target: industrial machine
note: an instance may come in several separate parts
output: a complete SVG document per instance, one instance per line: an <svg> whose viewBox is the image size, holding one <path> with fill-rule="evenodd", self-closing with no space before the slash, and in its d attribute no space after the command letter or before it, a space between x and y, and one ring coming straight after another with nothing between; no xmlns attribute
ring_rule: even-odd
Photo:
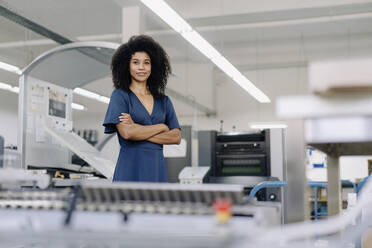
<svg viewBox="0 0 372 248"><path fill-rule="evenodd" d="M269 132L268 130L260 133L217 133L214 140L215 154L212 159L211 176L211 181L219 181L225 177L236 176L257 176L266 177L270 175L270 155Z"/></svg>
<svg viewBox="0 0 372 248"><path fill-rule="evenodd" d="M208 179L209 183L237 184L244 185L247 193L256 185L262 182L267 181L283 180L284 161L283 148L283 131L280 129L269 129L258 132L229 132L231 133L212 131L200 131L198 135L199 143L199 166L202 167L206 166L210 168ZM263 189L257 194L257 198L261 200L280 201L282 197L279 189L269 188L271 189Z"/></svg>
<svg viewBox="0 0 372 248"><path fill-rule="evenodd" d="M194 185L141 183L110 183L99 181L87 181L70 188L39 189L47 185L47 175L27 175L25 170L3 169L0 173L0 228L1 246L6 247L146 247L226 247L232 248L241 247L264 247L325 247L329 248L352 247L350 243L357 239L370 226L371 214L366 214L358 226L352 225L362 212L370 208L372 187L371 182L367 182L354 208L348 210L342 215L319 222L306 222L287 225L279 225L281 205L275 202L246 201L243 185L202 184ZM29 181L42 187L17 189L5 187L7 183L17 184L18 181ZM324 236L328 242L318 240Z"/></svg>
<svg viewBox="0 0 372 248"><path fill-rule="evenodd" d="M82 138L73 132L72 107L73 90L78 87L97 79L104 77L110 73L109 66L111 55L119 44L100 42L88 42L86 43L74 43L52 49L39 56L29 65L24 69L20 78L18 138L18 150L21 155L21 161L20 165L23 169L44 170L51 175L55 175L67 178L71 178L70 174L84 174L112 179L115 164L111 160L104 158L98 150ZM87 162L88 166L75 165L71 163L72 152Z"/></svg>
<svg viewBox="0 0 372 248"><path fill-rule="evenodd" d="M239 232L251 228L266 228L280 225L280 204L274 203L249 203L243 192L243 187L239 185L217 185L213 184L201 185L162 184L156 183L112 183L89 180L83 183L67 188L48 188L43 190L36 188L11 189L4 187L4 180L8 183L13 180L13 185L20 181L34 181L36 185L44 185L46 181L45 175L34 175L27 177L26 172L22 170L22 176L11 177L20 173L15 170L3 170L0 174L5 176L0 178L0 216L2 220L0 224L1 244L5 247L30 247L36 245L40 247L108 247L132 247L234 247L237 237L246 237ZM18 238L14 238L18 232L23 232Z"/></svg>

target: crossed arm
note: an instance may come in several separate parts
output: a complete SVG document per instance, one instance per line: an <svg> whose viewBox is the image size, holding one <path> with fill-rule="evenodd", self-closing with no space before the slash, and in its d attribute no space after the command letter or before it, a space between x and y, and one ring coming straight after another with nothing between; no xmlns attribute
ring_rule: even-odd
<svg viewBox="0 0 372 248"><path fill-rule="evenodd" d="M121 122L115 125L119 133L124 139L140 141L141 140L146 140L154 143L161 144L180 144L181 138L181 134L178 128L170 130L165 124L146 125L142 125L134 123L129 114L123 113L119 118Z"/></svg>

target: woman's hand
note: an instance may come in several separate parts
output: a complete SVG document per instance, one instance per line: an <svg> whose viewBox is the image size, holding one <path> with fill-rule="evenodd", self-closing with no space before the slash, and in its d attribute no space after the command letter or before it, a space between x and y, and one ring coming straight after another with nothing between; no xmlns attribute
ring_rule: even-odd
<svg viewBox="0 0 372 248"><path fill-rule="evenodd" d="M122 113L120 117L119 115L119 119L122 124L134 124L134 122L129 114L125 113Z"/></svg>
<svg viewBox="0 0 372 248"><path fill-rule="evenodd" d="M120 117L119 115L120 124L135 124L130 115L126 113L122 113ZM169 129L167 125L163 124L156 124L160 126L161 126L162 130L162 132L166 132L170 130Z"/></svg>
<svg viewBox="0 0 372 248"><path fill-rule="evenodd" d="M124 139L129 140L135 140L137 141L146 140L155 135L160 134L158 133L168 132L169 130L168 126L164 124L146 125L135 124L130 115L126 113L123 113L118 117L120 122L116 125L116 127L119 133Z"/></svg>
<svg viewBox="0 0 372 248"><path fill-rule="evenodd" d="M163 124L159 124L157 125L161 125L162 129L163 127L163 132L167 132L170 131L167 125Z"/></svg>

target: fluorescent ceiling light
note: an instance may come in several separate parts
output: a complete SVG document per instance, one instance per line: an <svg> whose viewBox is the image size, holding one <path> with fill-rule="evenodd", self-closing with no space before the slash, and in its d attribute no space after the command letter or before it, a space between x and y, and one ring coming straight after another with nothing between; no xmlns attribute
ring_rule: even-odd
<svg viewBox="0 0 372 248"><path fill-rule="evenodd" d="M198 33L196 31L193 31L189 32L184 32L180 34L190 43L196 48L209 59L215 58L217 57L221 57L221 54L208 42Z"/></svg>
<svg viewBox="0 0 372 248"><path fill-rule="evenodd" d="M244 89L257 99L259 102L264 103L270 103L270 99L248 79L243 75L241 75L243 74L239 75L235 78L233 78L234 81Z"/></svg>
<svg viewBox="0 0 372 248"><path fill-rule="evenodd" d="M73 92L82 96L96 100L104 103L108 104L110 100L110 98L103 96L100 95L96 93L80 88L75 88L73 91Z"/></svg>
<svg viewBox="0 0 372 248"><path fill-rule="evenodd" d="M237 78L242 75L226 58L221 56L222 57L218 57L211 59L214 64L218 67L230 77L233 78L231 79Z"/></svg>
<svg viewBox="0 0 372 248"><path fill-rule="evenodd" d="M71 106L73 109L78 110L86 110L85 106L81 105L82 104L72 103Z"/></svg>
<svg viewBox="0 0 372 248"><path fill-rule="evenodd" d="M196 48L209 59L219 68L235 81L239 85L250 94L257 100L262 103L269 103L270 99L259 89L250 81L243 75L225 58L207 41L196 31L179 15L163 0L141 0L141 2L149 8L170 26L176 31L182 35L186 40Z"/></svg>
<svg viewBox="0 0 372 248"><path fill-rule="evenodd" d="M19 94L19 87L13 86L12 85L0 82L0 90L4 90L8 91ZM71 105L73 109L80 110L85 110L86 108L86 107L80 104L74 103L71 104Z"/></svg>
<svg viewBox="0 0 372 248"><path fill-rule="evenodd" d="M12 87L10 90L10 91L18 94L19 92L19 87Z"/></svg>
<svg viewBox="0 0 372 248"><path fill-rule="evenodd" d="M16 93L19 93L19 87L12 86L9 84L4 83L0 82L0 89L5 90Z"/></svg>
<svg viewBox="0 0 372 248"><path fill-rule="evenodd" d="M250 128L253 129L270 129L279 128L283 129L287 128L287 125L283 123L252 123L251 125L250 123Z"/></svg>
<svg viewBox="0 0 372 248"><path fill-rule="evenodd" d="M8 64L3 62L0 62L0 69L2 69L10 72L15 73L19 75L23 74L22 73L21 69L13 65Z"/></svg>
<svg viewBox="0 0 372 248"><path fill-rule="evenodd" d="M79 88L75 88L73 91L74 93L87 97L87 98L98 99L100 95L97 94L90 91Z"/></svg>
<svg viewBox="0 0 372 248"><path fill-rule="evenodd" d="M188 32L193 30L191 26L177 13L171 8L168 4L161 0L141 0L143 4L147 6L149 8L154 12L163 20L169 25L176 31L180 33L183 32Z"/></svg>
<svg viewBox="0 0 372 248"><path fill-rule="evenodd" d="M99 98L99 102L100 101L104 103L109 104L110 100L110 98L104 96L100 96Z"/></svg>

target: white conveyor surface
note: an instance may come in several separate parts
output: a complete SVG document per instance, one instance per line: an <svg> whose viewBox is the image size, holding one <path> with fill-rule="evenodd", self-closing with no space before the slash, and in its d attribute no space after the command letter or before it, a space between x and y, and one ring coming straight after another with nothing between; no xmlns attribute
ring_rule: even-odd
<svg viewBox="0 0 372 248"><path fill-rule="evenodd" d="M113 177L115 165L112 161L107 159L103 157L99 151L82 138L75 133L63 130L57 130L47 126L45 126L45 131L49 134L59 142L71 150L95 169L109 179Z"/></svg>

